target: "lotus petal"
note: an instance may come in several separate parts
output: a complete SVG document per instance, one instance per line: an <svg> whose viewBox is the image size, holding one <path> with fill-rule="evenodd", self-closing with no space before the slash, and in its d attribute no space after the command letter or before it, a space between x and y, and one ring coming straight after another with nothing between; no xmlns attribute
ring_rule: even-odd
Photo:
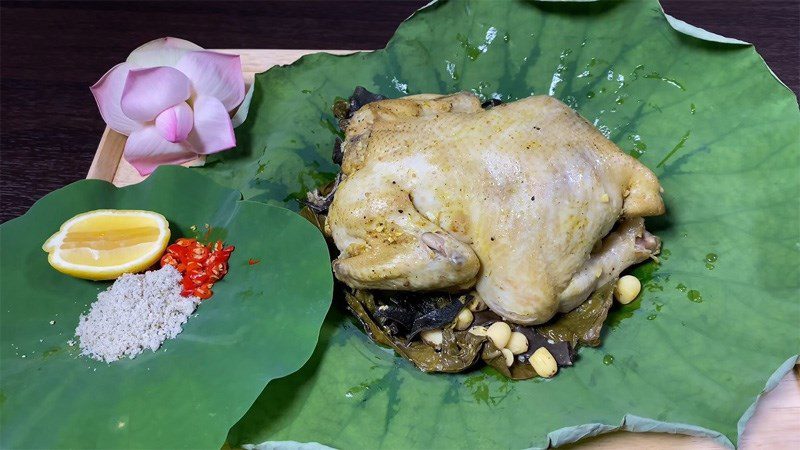
<svg viewBox="0 0 800 450"><path fill-rule="evenodd" d="M174 143L184 141L187 137L193 126L193 111L185 101L164 111L157 116L155 122L156 127L164 138L169 141Z"/></svg>
<svg viewBox="0 0 800 450"><path fill-rule="evenodd" d="M125 115L120 107L122 94L128 73L132 66L127 63L120 63L107 72L90 88L97 104L102 117L108 126L112 129L124 135L130 135L133 131L139 127L139 124Z"/></svg>
<svg viewBox="0 0 800 450"><path fill-rule="evenodd" d="M142 176L149 175L160 165L169 164L181 164L197 157L190 144L186 141L176 143L166 140L155 126L148 126L136 131L129 136L124 149L124 157Z"/></svg>
<svg viewBox="0 0 800 450"><path fill-rule="evenodd" d="M245 94L245 89L240 56L207 51L194 51L185 54L178 63L176 67L188 76L197 95L203 95L212 96L220 100L225 107L226 111L231 111L243 101Z"/></svg>
<svg viewBox="0 0 800 450"><path fill-rule="evenodd" d="M122 93L121 104L122 112L131 119L141 122L152 121L163 111L188 99L190 95L190 83L188 78L177 69L169 67L156 67L144 69L136 69L130 70Z"/></svg>
<svg viewBox="0 0 800 450"><path fill-rule="evenodd" d="M175 66L182 56L186 53L190 51L202 50L202 47L188 41L179 38L169 37L163 37L149 42L135 49L128 57L126 62L135 68L142 68L164 66Z"/></svg>
<svg viewBox="0 0 800 450"><path fill-rule="evenodd" d="M234 147L236 143L232 122L225 107L217 98L210 96L199 96L194 103L194 127L189 135L188 140L192 145L196 153L205 155L222 151Z"/></svg>

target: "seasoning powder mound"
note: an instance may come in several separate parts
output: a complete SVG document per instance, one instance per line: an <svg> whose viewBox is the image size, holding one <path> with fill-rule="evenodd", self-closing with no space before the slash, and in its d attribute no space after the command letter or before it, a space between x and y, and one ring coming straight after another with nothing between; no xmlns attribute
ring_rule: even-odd
<svg viewBox="0 0 800 450"><path fill-rule="evenodd" d="M159 270L147 272L143 274L126 274L121 276L105 291L100 293L97 300L92 304L89 314L81 315L75 332L80 341L81 354L109 363L124 357L133 358L147 349L154 351L158 349L165 340L173 338L181 332L183 325L196 308L200 300L195 297L181 297L181 275L173 266L165 266Z"/></svg>

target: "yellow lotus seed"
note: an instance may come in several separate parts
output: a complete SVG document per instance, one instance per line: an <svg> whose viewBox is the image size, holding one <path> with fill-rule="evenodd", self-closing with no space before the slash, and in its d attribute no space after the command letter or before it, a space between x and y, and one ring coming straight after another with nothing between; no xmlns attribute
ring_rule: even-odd
<svg viewBox="0 0 800 450"><path fill-rule="evenodd" d="M513 364L514 360L514 355L509 349L505 348L501 350L501 351L505 359L505 363L507 367L509 367Z"/></svg>
<svg viewBox="0 0 800 450"><path fill-rule="evenodd" d="M511 335L511 331L510 327L507 323L503 322L494 322L487 330L487 336L495 346L499 349L505 348L509 340Z"/></svg>
<svg viewBox="0 0 800 450"><path fill-rule="evenodd" d="M460 331L466 330L472 323L474 318L472 312L468 309L464 307L459 313L456 319L455 328Z"/></svg>
<svg viewBox="0 0 800 450"><path fill-rule="evenodd" d="M443 335L442 330L434 329L436 330L425 330L420 333L421 339L428 344L438 348L440 347L443 341Z"/></svg>
<svg viewBox="0 0 800 450"><path fill-rule="evenodd" d="M472 299L468 306L468 309L473 312L485 311L487 307L482 298L477 292L471 293Z"/></svg>
<svg viewBox="0 0 800 450"><path fill-rule="evenodd" d="M522 354L528 350L528 341L527 337L523 334L519 332L512 332L506 347L508 349L515 355Z"/></svg>
<svg viewBox="0 0 800 450"><path fill-rule="evenodd" d="M617 300L622 304L629 304L638 296L641 290L641 283L635 276L627 275L622 277L617 281L614 293Z"/></svg>
<svg viewBox="0 0 800 450"><path fill-rule="evenodd" d="M545 347L540 347L532 354L529 361L537 374L545 378L553 377L557 373L558 367L554 357Z"/></svg>

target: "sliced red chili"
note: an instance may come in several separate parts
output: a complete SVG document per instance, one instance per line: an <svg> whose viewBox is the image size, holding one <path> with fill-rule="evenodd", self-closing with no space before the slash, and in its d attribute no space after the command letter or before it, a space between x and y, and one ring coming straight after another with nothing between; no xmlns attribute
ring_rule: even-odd
<svg viewBox="0 0 800 450"><path fill-rule="evenodd" d="M170 265L174 267L178 265L178 261L177 260L173 255L169 254L165 254L161 259L160 263L162 267L166 265Z"/></svg>
<svg viewBox="0 0 800 450"><path fill-rule="evenodd" d="M188 238L180 238L176 240L175 244L182 247L187 247L192 245L198 242L194 239Z"/></svg>
<svg viewBox="0 0 800 450"><path fill-rule="evenodd" d="M195 261L204 261L208 258L209 252L207 248L201 245L194 247L192 247L190 257Z"/></svg>
<svg viewBox="0 0 800 450"><path fill-rule="evenodd" d="M209 276L203 271L198 271L196 272L187 272L186 276L190 281L196 285L207 283L209 280Z"/></svg>
<svg viewBox="0 0 800 450"><path fill-rule="evenodd" d="M181 282L181 285L184 292L190 292L197 286L188 278L183 278Z"/></svg>
<svg viewBox="0 0 800 450"><path fill-rule="evenodd" d="M212 293L211 289L206 286L199 286L194 289L193 294L193 295L202 300L203 300L207 299L211 297Z"/></svg>
<svg viewBox="0 0 800 450"><path fill-rule="evenodd" d="M167 251L161 258L161 265L173 265L183 276L181 282L182 290L181 295L186 296L193 295L203 299L209 298L213 293L211 289L214 283L224 277L228 271L228 261L235 248L231 246L225 247L221 240L205 245L192 238L180 238L173 244L167 247Z"/></svg>
<svg viewBox="0 0 800 450"><path fill-rule="evenodd" d="M208 276L210 280L215 281L222 279L227 273L228 269L227 263L221 263L223 262L208 266L207 271Z"/></svg>

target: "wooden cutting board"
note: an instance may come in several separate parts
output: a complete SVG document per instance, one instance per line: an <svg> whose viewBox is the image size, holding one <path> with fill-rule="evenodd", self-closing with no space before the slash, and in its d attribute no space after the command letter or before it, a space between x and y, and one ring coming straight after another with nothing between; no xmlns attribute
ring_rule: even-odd
<svg viewBox="0 0 800 450"><path fill-rule="evenodd" d="M746 427L741 440L740 449L800 449L800 364L782 379L778 386L759 401L754 415ZM614 449L625 448L648 449L719 449L724 448L708 438L657 433L639 433L615 432L582 441L568 447L584 449ZM106 180L118 186L123 186L138 183L144 179L122 157L126 137L106 127L86 178ZM246 83L251 84L255 74L277 65L290 64L302 56L322 50L216 50L241 55ZM332 50L323 50L329 53L348 54L354 51Z"/></svg>

